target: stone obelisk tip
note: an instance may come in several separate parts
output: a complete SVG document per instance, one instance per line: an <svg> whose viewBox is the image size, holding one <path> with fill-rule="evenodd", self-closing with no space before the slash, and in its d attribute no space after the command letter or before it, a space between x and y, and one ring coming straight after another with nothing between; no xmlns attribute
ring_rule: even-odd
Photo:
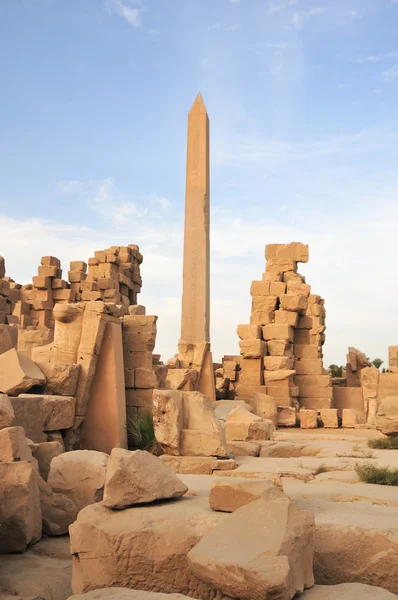
<svg viewBox="0 0 398 600"><path fill-rule="evenodd" d="M207 114L207 111L201 93L199 92L189 112L189 114L196 113L203 113Z"/></svg>

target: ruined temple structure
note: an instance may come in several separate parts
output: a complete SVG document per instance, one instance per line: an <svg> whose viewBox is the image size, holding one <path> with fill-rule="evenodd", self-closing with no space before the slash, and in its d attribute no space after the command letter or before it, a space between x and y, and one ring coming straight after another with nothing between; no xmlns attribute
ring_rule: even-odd
<svg viewBox="0 0 398 600"><path fill-rule="evenodd" d="M143 258L137 245L116 246L97 252L87 261L71 261L67 280L63 279L60 261L54 256L43 256L37 274L32 277L32 284L20 285L5 275L5 260L0 260L1 305L4 309L0 315L0 391L9 395L15 410L19 411L20 421L27 429L30 439L38 442L43 440L46 431L63 430L66 447L95 449L108 452L115 446L127 447L126 430L126 418L152 409L152 390L157 387L162 387L167 370L153 353L156 339L156 316L145 316L145 308L136 303L142 285L140 268ZM44 414L56 410L54 399L63 397L64 418L58 417L55 425ZM32 428L32 413L42 414L42 424L38 423ZM28 391L32 393L25 394L22 402L20 394Z"/></svg>

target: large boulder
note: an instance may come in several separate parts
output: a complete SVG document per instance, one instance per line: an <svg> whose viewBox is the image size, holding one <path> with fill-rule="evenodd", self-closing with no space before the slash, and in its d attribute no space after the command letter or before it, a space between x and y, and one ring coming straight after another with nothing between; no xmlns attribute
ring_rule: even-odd
<svg viewBox="0 0 398 600"><path fill-rule="evenodd" d="M48 482L54 492L60 493L69 497L77 507L78 511L91 504L102 501L106 474L106 471L109 455L102 452L83 450L67 452L53 458L51 462Z"/></svg>
<svg viewBox="0 0 398 600"><path fill-rule="evenodd" d="M148 452L139 450L132 452L119 448L114 448L109 458L106 475L104 491L104 505L109 508L121 509L138 504L148 503L154 501L181 497L189 490L168 466L156 457Z"/></svg>
<svg viewBox="0 0 398 600"><path fill-rule="evenodd" d="M243 400L220 400L213 404L214 413L217 418L222 421L226 421L230 413L236 408L240 407L244 408L250 412L254 412L252 406Z"/></svg>
<svg viewBox="0 0 398 600"><path fill-rule="evenodd" d="M252 400L253 407L254 413L264 419L269 420L273 422L276 427L277 424L277 406L275 401L273 397L266 394L260 393L255 393Z"/></svg>
<svg viewBox="0 0 398 600"><path fill-rule="evenodd" d="M14 411L10 400L6 394L0 394L0 429L7 427L10 427L16 424Z"/></svg>
<svg viewBox="0 0 398 600"><path fill-rule="evenodd" d="M180 432L183 426L182 397L182 392L177 390L154 390L153 395L153 417L155 436L157 441L161 446L164 452L171 455L179 455L180 441Z"/></svg>
<svg viewBox="0 0 398 600"><path fill-rule="evenodd" d="M198 543L202 536L225 518L225 514L209 510L207 497L199 496L184 497L179 502L167 502L159 504L150 504L118 511L109 510L101 503L89 506L80 512L76 522L69 527L72 558L72 589L75 594L87 592L96 588L117 587L133 588L166 593L181 593L200 600L212 600L216 594L214 588L200 581L188 570L186 557L188 552Z"/></svg>
<svg viewBox="0 0 398 600"><path fill-rule="evenodd" d="M28 545L35 543L41 538L42 528L42 518L39 491L32 466L24 461L8 463L0 463L0 553L21 552L25 551Z"/></svg>
<svg viewBox="0 0 398 600"><path fill-rule="evenodd" d="M375 421L376 430L377 429L386 435L398 436L398 396L390 396L383 399L380 405L379 405Z"/></svg>
<svg viewBox="0 0 398 600"><path fill-rule="evenodd" d="M124 588L117 588L114 587L110 588L105 588L97 590L94 590L85 594L73 595L66 600L189 600L188 597L181 594L170 594L144 591L140 590L135 590ZM385 600L381 598L380 600Z"/></svg>
<svg viewBox="0 0 398 600"><path fill-rule="evenodd" d="M228 450L224 432L218 420L214 414L212 404L208 397L196 391L183 391L183 429L181 430L180 445L180 454L184 456L205 456L228 457Z"/></svg>
<svg viewBox="0 0 398 600"><path fill-rule="evenodd" d="M228 480L221 480L214 483L210 491L209 500L209 504L212 510L227 512L233 512L239 508L261 497L267 500L283 499L283 497L287 500L282 491L276 487L269 481L246 481L236 482Z"/></svg>
<svg viewBox="0 0 398 600"><path fill-rule="evenodd" d="M56 536L68 534L68 528L76 519L78 511L72 500L64 494L53 493L50 485L35 471L34 474L38 487L40 495L40 501L42 516L42 528L44 533L49 536Z"/></svg>
<svg viewBox="0 0 398 600"><path fill-rule="evenodd" d="M48 395L26 394L22 394L17 397L11 399L12 404L16 419L17 424L23 426L27 437L35 442L43 442L47 441L46 431L53 431L67 429L73 426L75 407L75 400L73 397Z"/></svg>
<svg viewBox="0 0 398 600"><path fill-rule="evenodd" d="M39 443L32 443L30 447L34 458L38 461L39 471L42 478L47 481L50 469L50 465L53 458L65 452L63 443L57 440Z"/></svg>
<svg viewBox="0 0 398 600"><path fill-rule="evenodd" d="M311 589L306 591L300 596L300 600L393 600L397 598L396 595L380 587L375 587L359 583L345 583L343 584L326 586L316 585Z"/></svg>
<svg viewBox="0 0 398 600"><path fill-rule="evenodd" d="M189 552L187 559L190 570L198 579L214 587L223 594L243 600L273 599L284 600L291 600L296 594L313 585L314 581L312 569L313 555L313 539L315 528L314 515L309 511L303 511L284 498L272 501L260 498L239 508L211 531L204 535L200 542Z"/></svg>
<svg viewBox="0 0 398 600"><path fill-rule="evenodd" d="M45 376L38 366L28 357L19 353L13 348L0 355L0 392L13 396L20 394L29 390L35 386L40 386L45 384Z"/></svg>

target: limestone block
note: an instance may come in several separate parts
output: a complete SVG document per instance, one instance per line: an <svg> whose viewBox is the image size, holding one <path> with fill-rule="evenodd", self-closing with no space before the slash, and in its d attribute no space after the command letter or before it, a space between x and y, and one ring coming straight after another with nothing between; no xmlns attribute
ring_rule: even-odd
<svg viewBox="0 0 398 600"><path fill-rule="evenodd" d="M278 427L295 427L297 419L296 410L294 407L286 406L277 406L277 421Z"/></svg>
<svg viewBox="0 0 398 600"><path fill-rule="evenodd" d="M316 410L313 410L301 408L299 413L300 423L300 427L303 429L312 429L318 427L317 412Z"/></svg>
<svg viewBox="0 0 398 600"><path fill-rule="evenodd" d="M18 352L14 348L0 355L0 391L9 395L14 396L29 390L33 387L45 384L45 376L36 364L28 357Z"/></svg>
<svg viewBox="0 0 398 600"><path fill-rule="evenodd" d="M297 272L297 261L286 259L282 259L284 258L278 259L274 258L267 260L266 266L266 272L280 272L284 273L292 271L293 272Z"/></svg>
<svg viewBox="0 0 398 600"><path fill-rule="evenodd" d="M146 310L145 306L139 305L130 305L128 309L129 311L129 315L134 316L145 316L146 312Z"/></svg>
<svg viewBox="0 0 398 600"><path fill-rule="evenodd" d="M389 346L389 370L393 372L398 372L398 346Z"/></svg>
<svg viewBox="0 0 398 600"><path fill-rule="evenodd" d="M272 382L277 382L285 380L291 381L291 378L296 374L295 370L279 370L275 371L264 371L264 381L266 385Z"/></svg>
<svg viewBox="0 0 398 600"><path fill-rule="evenodd" d="M267 261L273 259L282 259L282 258L304 263L308 262L309 252L308 245L297 242L293 242L288 244L270 244L266 245L265 250L265 256Z"/></svg>
<svg viewBox="0 0 398 600"><path fill-rule="evenodd" d="M286 325L269 324L263 327L262 330L264 340L268 341L269 340L282 340L292 342L293 340L294 331L293 327Z"/></svg>
<svg viewBox="0 0 398 600"><path fill-rule="evenodd" d="M125 389L126 401L126 407L133 406L140 407L148 412L152 412L153 408L153 389Z"/></svg>
<svg viewBox="0 0 398 600"><path fill-rule="evenodd" d="M23 427L14 426L6 428L0 430L0 462L26 461L32 463L32 454L26 439Z"/></svg>
<svg viewBox="0 0 398 600"><path fill-rule="evenodd" d="M250 441L251 442L233 441L228 441L228 447L231 452L236 456L249 456L258 457L260 453L261 446L260 442Z"/></svg>
<svg viewBox="0 0 398 600"><path fill-rule="evenodd" d="M49 431L53 431L70 428L73 424L75 401L73 397L46 395L22 394L16 398L11 398L12 404L16 419L17 424L24 427L26 436L35 442L42 442L47 440L46 435L42 432Z"/></svg>
<svg viewBox="0 0 398 600"><path fill-rule="evenodd" d="M53 458L60 455L65 452L64 444L60 440L51 441L39 443L33 443L31 446L31 450L34 457L38 462L39 471L40 475L43 480L47 481L50 469L50 465Z"/></svg>
<svg viewBox="0 0 398 600"><path fill-rule="evenodd" d="M266 272L262 274L262 281L267 282L281 282L283 278L283 273L280 271L272 271L270 272Z"/></svg>
<svg viewBox="0 0 398 600"><path fill-rule="evenodd" d="M331 408L332 404L332 399L328 398L319 397L304 397L300 396L299 399L299 406L305 409L309 409L318 411L322 409L327 409Z"/></svg>
<svg viewBox="0 0 398 600"><path fill-rule="evenodd" d="M255 414L263 419L271 421L276 427L277 421L277 407L275 401L273 397L264 393L255 392L252 401L253 411Z"/></svg>
<svg viewBox="0 0 398 600"><path fill-rule="evenodd" d="M284 294L286 293L286 284L283 282L271 282L270 285L270 294L279 297Z"/></svg>
<svg viewBox="0 0 398 600"><path fill-rule="evenodd" d="M0 279L4 278L5 276L6 271L5 268L5 261L4 257L0 256Z"/></svg>
<svg viewBox="0 0 398 600"><path fill-rule="evenodd" d="M269 296L270 294L270 282L260 280L262 281L252 281L250 292L251 296Z"/></svg>
<svg viewBox="0 0 398 600"><path fill-rule="evenodd" d="M180 445L180 454L184 456L203 456L228 457L228 449L225 435L220 426L219 425L219 430L214 432L204 431L192 429L185 429L181 430Z"/></svg>
<svg viewBox="0 0 398 600"><path fill-rule="evenodd" d="M364 422L363 416L359 412L353 409L346 408L342 410L342 424L343 428L355 428L359 424Z"/></svg>
<svg viewBox="0 0 398 600"><path fill-rule="evenodd" d="M305 315L315 317L320 317L325 316L324 313L323 307L317 304L312 304L308 303L308 304Z"/></svg>
<svg viewBox="0 0 398 600"><path fill-rule="evenodd" d="M214 528L203 536L201 540L187 555L188 567L198 579L215 587L219 592L232 598L239 598L243 600L272 597L288 600L314 583L312 568L314 549L315 520L311 511L304 511L283 498L271 501L261 497L236 510Z"/></svg>
<svg viewBox="0 0 398 600"><path fill-rule="evenodd" d="M379 379L378 396L378 400L380 401L389 396L394 396L398 395L398 373L380 373Z"/></svg>
<svg viewBox="0 0 398 600"><path fill-rule="evenodd" d="M294 342L293 349L294 355L298 358L310 358L314 359L317 358L321 358L322 354L321 350L317 344L311 345L306 344L308 343L298 343Z"/></svg>
<svg viewBox="0 0 398 600"><path fill-rule="evenodd" d="M216 418L222 421L226 421L229 415L234 409L238 407L242 407L250 412L254 412L252 406L243 400L220 400L213 404L213 408Z"/></svg>
<svg viewBox="0 0 398 600"><path fill-rule="evenodd" d="M55 321L54 332L54 342L52 356L52 362L73 364L77 363L77 355L82 333L82 326L84 311L85 313L86 303L67 304L56 304L53 311Z"/></svg>
<svg viewBox="0 0 398 600"><path fill-rule="evenodd" d="M259 311L264 311L262 312L270 311L274 311L276 308L278 300L277 296L273 296L269 295L270 296L252 296L252 312Z"/></svg>
<svg viewBox="0 0 398 600"><path fill-rule="evenodd" d="M368 585L360 583L343 583L336 585L316 585L302 594L301 600L375 600L394 600L396 596L385 589L371 585Z"/></svg>
<svg viewBox="0 0 398 600"><path fill-rule="evenodd" d="M11 427L16 424L15 416L11 401L6 394L0 394L0 429L7 427Z"/></svg>
<svg viewBox="0 0 398 600"><path fill-rule="evenodd" d="M266 343L259 339L250 339L246 340L242 340L239 342L240 352L243 357L247 359L252 359L259 358L263 357L266 352Z"/></svg>
<svg viewBox="0 0 398 600"><path fill-rule="evenodd" d="M250 319L250 323L254 325L258 325L262 326L273 323L275 311L271 310L252 310Z"/></svg>
<svg viewBox="0 0 398 600"><path fill-rule="evenodd" d="M333 406L338 409L340 417L342 414L342 409L353 409L358 412L364 415L365 413L365 408L362 391L362 387L345 387L333 386Z"/></svg>
<svg viewBox="0 0 398 600"><path fill-rule="evenodd" d="M69 526L76 520L78 511L72 500L63 494L53 493L50 485L35 471L33 472L39 491L43 533L49 536L67 535Z"/></svg>
<svg viewBox="0 0 398 600"><path fill-rule="evenodd" d="M378 389L379 377L380 375L379 370L374 367L366 367L360 370L360 379L362 387L363 395L364 399L372 398L376 398Z"/></svg>
<svg viewBox="0 0 398 600"><path fill-rule="evenodd" d="M328 408L330 409L321 409L320 412L320 418L324 428L338 428L338 413L337 409L333 408Z"/></svg>
<svg viewBox="0 0 398 600"><path fill-rule="evenodd" d="M323 368L322 359L318 358L315 359L301 358L295 360L294 364L294 368L296 371L297 375L306 375L304 374L313 375L323 375Z"/></svg>
<svg viewBox="0 0 398 600"><path fill-rule="evenodd" d="M375 420L375 424L376 428L386 435L392 435L397 436L398 432L398 396L391 396L383 399L379 406Z"/></svg>
<svg viewBox="0 0 398 600"><path fill-rule="evenodd" d="M281 310L277 310L276 312L275 310L275 323L277 324L281 324L288 325L294 327L296 327L298 323L299 317L298 313L290 311Z"/></svg>
<svg viewBox="0 0 398 600"><path fill-rule="evenodd" d="M79 511L89 505L102 500L107 466L109 456L105 453L86 450L79 450L67 452L53 458L51 462L48 482L54 492L63 494L69 497L74 503Z"/></svg>
<svg viewBox="0 0 398 600"><path fill-rule="evenodd" d="M315 374L306 374L302 375L296 374L295 378L295 382L297 386L302 387L309 386L313 386L325 388L329 388L332 384L332 380L330 374L313 375Z"/></svg>
<svg viewBox="0 0 398 600"><path fill-rule="evenodd" d="M17 348L18 344L18 328L14 326L5 325L1 324L0 327L0 355L12 349L13 348Z"/></svg>
<svg viewBox="0 0 398 600"><path fill-rule="evenodd" d="M299 384L299 393L300 397L307 398L316 398L333 399L333 389L331 385L329 388L324 387L303 385Z"/></svg>
<svg viewBox="0 0 398 600"><path fill-rule="evenodd" d="M280 296L280 308L286 311L301 312L306 311L308 303L308 298L304 295L286 295L288 294Z"/></svg>
<svg viewBox="0 0 398 600"><path fill-rule="evenodd" d="M137 368L135 371L135 387L142 389L152 389L156 387L157 383L156 375L153 370L146 369L142 368Z"/></svg>
<svg viewBox="0 0 398 600"><path fill-rule="evenodd" d="M228 479L223 481L217 481L212 485L209 496L209 505L212 510L231 513L239 508L248 504L260 498L270 501L277 500L288 500L287 496L271 482L266 480L262 481L249 481L235 482Z"/></svg>
<svg viewBox="0 0 398 600"><path fill-rule="evenodd" d="M287 340L271 340L267 342L267 348L269 356L284 356L291 357L293 356L292 349L292 344Z"/></svg>
<svg viewBox="0 0 398 600"><path fill-rule="evenodd" d="M274 428L272 422L266 421L242 407L238 407L231 411L228 415L225 426L225 433L228 441L249 441L269 439L272 434Z"/></svg>
<svg viewBox="0 0 398 600"><path fill-rule="evenodd" d="M287 282L287 292L286 290L287 295L304 295L308 298L311 294L311 286L295 279L294 279Z"/></svg>
<svg viewBox="0 0 398 600"><path fill-rule="evenodd" d="M242 324L237 326L237 334L240 340L252 340L261 338L261 329L259 325L248 325Z"/></svg>
<svg viewBox="0 0 398 600"><path fill-rule="evenodd" d="M181 498L188 490L187 486L183 484L169 467L152 454L139 450L132 452L118 448L113 448L108 462L104 492L104 506L114 509L121 509L134 505L152 502L159 500Z"/></svg>
<svg viewBox="0 0 398 600"><path fill-rule="evenodd" d="M158 457L177 474L201 474L211 475L217 466L217 459L213 457L193 456L173 456L165 454Z"/></svg>
<svg viewBox="0 0 398 600"><path fill-rule="evenodd" d="M0 463L0 554L25 551L28 545L35 543L41 538L42 530L42 519L39 492L32 467L28 462L20 461L21 462Z"/></svg>
<svg viewBox="0 0 398 600"><path fill-rule="evenodd" d="M47 267L52 267L61 268L61 264L59 259L55 257L51 256L45 256L41 257L41 265Z"/></svg>
<svg viewBox="0 0 398 600"><path fill-rule="evenodd" d="M265 356L263 359L264 368L268 371L285 370L293 370L294 360L295 359L284 356Z"/></svg>
<svg viewBox="0 0 398 600"><path fill-rule="evenodd" d="M50 362L37 362L36 364L44 374L46 379L46 383L43 390L45 394L50 394L72 396L75 394L79 375L80 366L73 364L65 364Z"/></svg>
<svg viewBox="0 0 398 600"><path fill-rule="evenodd" d="M161 446L164 452L171 455L178 455L180 451L180 432L183 427L183 407L182 392L174 390L154 390L153 395L153 417L155 436L157 441Z"/></svg>

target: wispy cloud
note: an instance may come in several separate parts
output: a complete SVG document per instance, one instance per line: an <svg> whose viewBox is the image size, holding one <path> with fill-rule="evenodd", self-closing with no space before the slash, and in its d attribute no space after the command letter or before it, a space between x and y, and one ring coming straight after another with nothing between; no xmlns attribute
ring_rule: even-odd
<svg viewBox="0 0 398 600"><path fill-rule="evenodd" d="M388 82L392 81L398 77L398 63L394 64L391 68L386 70L382 73L382 77L384 81Z"/></svg>
<svg viewBox="0 0 398 600"><path fill-rule="evenodd" d="M265 16L268 17L272 16L281 12L282 11L282 7L279 5L271 2L265 11Z"/></svg>
<svg viewBox="0 0 398 600"><path fill-rule="evenodd" d="M70 195L76 195L82 197L88 207L98 213L103 220L117 225L128 224L133 218L137 219L147 218L150 213L152 217L156 216L158 209L166 210L171 206L171 202L167 198L154 194L147 195L144 199L144 202L138 202L130 200L121 192L117 188L113 178L109 177L102 180L96 181L80 181L74 180L58 182L54 192Z"/></svg>
<svg viewBox="0 0 398 600"><path fill-rule="evenodd" d="M210 31L222 31L230 33L232 33L240 30L241 28L239 24L228 25L224 26L219 23L216 23L209 26L208 26L207 30Z"/></svg>
<svg viewBox="0 0 398 600"><path fill-rule="evenodd" d="M308 20L315 16L319 16L326 13L326 8L321 6L316 6L309 9L300 11L295 11L292 16L293 25L296 30L301 30Z"/></svg>
<svg viewBox="0 0 398 600"><path fill-rule="evenodd" d="M115 12L119 16L125 19L132 27L137 28L142 27L142 22L141 18L144 10L144 5L142 0L107 0L106 5L109 12Z"/></svg>
<svg viewBox="0 0 398 600"><path fill-rule="evenodd" d="M389 59L398 57L398 50L394 50L396 51L391 51L389 52L371 55L357 59L356 62L361 64L364 63L374 63Z"/></svg>

